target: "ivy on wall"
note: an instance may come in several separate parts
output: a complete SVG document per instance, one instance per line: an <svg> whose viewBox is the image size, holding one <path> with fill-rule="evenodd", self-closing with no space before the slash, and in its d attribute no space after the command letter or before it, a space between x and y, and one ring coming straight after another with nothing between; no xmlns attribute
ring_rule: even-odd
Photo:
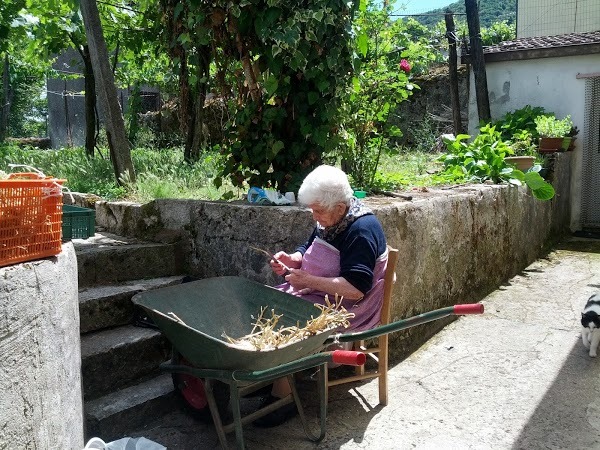
<svg viewBox="0 0 600 450"><path fill-rule="evenodd" d="M297 188L303 177L315 166L320 164L323 153L336 145L338 125L337 109L341 93L352 76L352 54L351 35L354 6L353 1L309 0L297 2L286 0L241 0L236 2L185 0L172 13L179 26L173 27L179 33L170 34L170 46L186 47L186 59L175 58L174 63L194 73L191 67L203 61L211 60L216 74L211 80L211 88L230 99L232 119L228 124L226 144L222 148L225 158L217 184L226 176L237 186L249 185L272 186L284 191ZM211 49L211 56L195 54L193 48Z"/></svg>

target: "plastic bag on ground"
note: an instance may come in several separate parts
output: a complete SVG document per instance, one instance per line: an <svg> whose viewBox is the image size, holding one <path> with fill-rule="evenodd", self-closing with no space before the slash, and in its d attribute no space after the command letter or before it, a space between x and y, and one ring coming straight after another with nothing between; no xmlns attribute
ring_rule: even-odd
<svg viewBox="0 0 600 450"><path fill-rule="evenodd" d="M277 205L288 205L292 204L292 201L279 192L273 189L255 187L251 187L247 194L247 198L248 202L256 204Z"/></svg>
<svg viewBox="0 0 600 450"><path fill-rule="evenodd" d="M114 441L106 443L101 439L97 437L94 437L89 440L84 449L85 450L166 450L166 447L143 437L135 438L127 437Z"/></svg>

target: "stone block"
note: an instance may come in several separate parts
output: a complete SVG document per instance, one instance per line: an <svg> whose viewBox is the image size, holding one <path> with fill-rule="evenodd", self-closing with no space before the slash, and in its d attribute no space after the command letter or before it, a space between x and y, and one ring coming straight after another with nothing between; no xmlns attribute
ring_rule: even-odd
<svg viewBox="0 0 600 450"><path fill-rule="evenodd" d="M78 305L77 298L77 267L75 253L71 243L64 243L60 254L55 257L0 268L0 355L0 447L19 449L80 449L84 447L81 379L81 366Z"/></svg>

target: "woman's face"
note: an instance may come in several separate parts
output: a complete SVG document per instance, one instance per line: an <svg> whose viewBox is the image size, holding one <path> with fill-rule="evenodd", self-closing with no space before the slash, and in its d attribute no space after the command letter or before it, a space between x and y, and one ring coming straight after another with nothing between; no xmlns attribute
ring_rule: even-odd
<svg viewBox="0 0 600 450"><path fill-rule="evenodd" d="M347 206L343 203L338 203L331 209L326 208L318 203L315 203L308 205L312 212L313 217L321 226L325 227L329 227L335 225L341 221L346 214Z"/></svg>

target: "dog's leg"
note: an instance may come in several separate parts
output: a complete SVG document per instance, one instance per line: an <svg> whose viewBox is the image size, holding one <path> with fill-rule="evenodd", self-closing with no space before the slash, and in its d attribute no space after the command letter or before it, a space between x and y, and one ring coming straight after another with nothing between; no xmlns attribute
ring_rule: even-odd
<svg viewBox="0 0 600 450"><path fill-rule="evenodd" d="M588 349L590 348L590 341L589 337L590 331L587 327L583 327L581 332L581 336L582 342L585 348Z"/></svg>
<svg viewBox="0 0 600 450"><path fill-rule="evenodd" d="M598 346L600 343L600 331L599 329L595 329L592 333L590 345L590 349L589 353L590 357L596 357L597 355L597 350Z"/></svg>

